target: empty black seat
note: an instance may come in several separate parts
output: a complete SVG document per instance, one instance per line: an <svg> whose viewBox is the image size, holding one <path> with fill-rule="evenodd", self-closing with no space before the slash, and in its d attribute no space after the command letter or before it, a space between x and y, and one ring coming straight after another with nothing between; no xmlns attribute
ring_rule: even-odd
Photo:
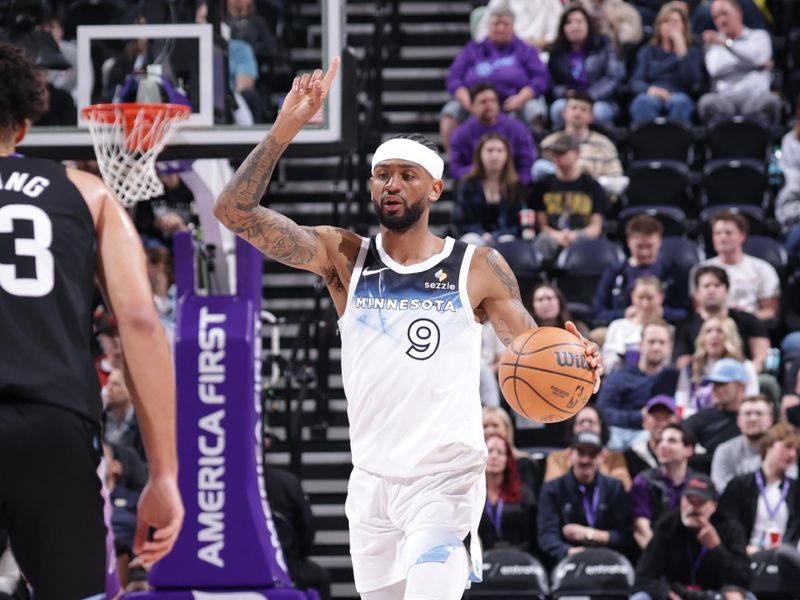
<svg viewBox="0 0 800 600"><path fill-rule="evenodd" d="M640 122L631 126L626 139L630 161L640 160L669 159L685 162L690 162L690 151L693 140L693 136L690 126L681 122L668 120L662 116L651 121Z"/></svg>
<svg viewBox="0 0 800 600"><path fill-rule="evenodd" d="M760 120L745 116L736 116L718 121L709 125L706 132L706 155L709 160L728 158L750 158L758 160L765 160L772 136L769 127Z"/></svg>
<svg viewBox="0 0 800 600"><path fill-rule="evenodd" d="M690 213L693 206L691 188L691 172L685 164L674 160L654 160L652 161L635 161L629 164L626 174L629 178L629 184L625 194L626 206L672 206Z"/></svg>
<svg viewBox="0 0 800 600"><path fill-rule="evenodd" d="M532 556L516 548L510 547L487 550L483 555L483 582L470 588L465 594L464 598L468 600L480 598L493 598L498 600L508 598L525 598L529 600L545 600L548 593L548 587L547 576L544 568L539 561Z"/></svg>
<svg viewBox="0 0 800 600"><path fill-rule="evenodd" d="M666 206L657 205L653 206L641 206L625 208L620 213L618 219L620 226L621 237L624 236L625 226L630 219L641 214L646 214L656 218L663 224L665 236L680 236L687 233L687 217L685 213L682 209L671 206Z"/></svg>
<svg viewBox="0 0 800 600"><path fill-rule="evenodd" d="M707 163L703 171L701 186L704 206L732 205L748 205L762 207L765 202L765 195L767 188L767 179L766 170L763 163L752 159L721 159Z"/></svg>

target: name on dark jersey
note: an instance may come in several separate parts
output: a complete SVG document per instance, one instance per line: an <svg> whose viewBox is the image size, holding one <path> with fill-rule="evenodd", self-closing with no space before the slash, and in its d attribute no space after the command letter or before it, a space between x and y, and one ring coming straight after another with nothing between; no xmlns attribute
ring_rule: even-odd
<svg viewBox="0 0 800 600"><path fill-rule="evenodd" d="M42 192L42 191L50 185L50 181L46 178L37 175L31 178L30 173L22 173L14 171L4 179L4 175L0 172L0 188L7 191L20 192L31 198L37 198Z"/></svg>
<svg viewBox="0 0 800 600"><path fill-rule="evenodd" d="M355 297L356 308L369 309L396 310L424 310L429 311L434 310L440 312L456 312L456 308L453 300L436 299L400 298L385 298L363 297Z"/></svg>

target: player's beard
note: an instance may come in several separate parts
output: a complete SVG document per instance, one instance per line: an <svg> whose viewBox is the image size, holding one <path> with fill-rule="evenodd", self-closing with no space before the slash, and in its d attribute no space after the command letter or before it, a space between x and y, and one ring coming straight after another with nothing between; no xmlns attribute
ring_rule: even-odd
<svg viewBox="0 0 800 600"><path fill-rule="evenodd" d="M426 200L422 199L413 206L409 206L408 202L402 198L403 211L396 214L386 215L383 210L381 202L373 202L374 207L378 217L379 223L391 231L400 232L406 231L419 221L427 206Z"/></svg>

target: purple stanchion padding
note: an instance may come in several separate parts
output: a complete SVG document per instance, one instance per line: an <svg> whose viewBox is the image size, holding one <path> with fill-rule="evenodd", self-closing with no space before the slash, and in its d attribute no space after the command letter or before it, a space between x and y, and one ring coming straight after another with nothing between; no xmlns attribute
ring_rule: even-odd
<svg viewBox="0 0 800 600"><path fill-rule="evenodd" d="M195 294L194 251L189 233L177 233L174 238L176 278L178 294L175 347L179 469L179 484L186 512L183 528L173 551L153 568L148 581L157 591L126 596L132 598L158 598L164 600L234 598L246 600L264 597L279 599L306 598L305 594L292 589L263 485L260 369L260 323L262 256L248 244L237 240L237 293L232 296L203 296Z"/></svg>
<svg viewBox="0 0 800 600"><path fill-rule="evenodd" d="M125 594L125 600L308 600L306 594L295 589L281 588L258 590L216 590L212 591L204 590L173 590L142 592Z"/></svg>

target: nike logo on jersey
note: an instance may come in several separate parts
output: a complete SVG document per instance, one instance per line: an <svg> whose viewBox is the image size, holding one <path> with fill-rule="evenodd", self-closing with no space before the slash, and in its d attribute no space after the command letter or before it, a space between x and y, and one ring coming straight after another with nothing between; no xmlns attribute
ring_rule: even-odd
<svg viewBox="0 0 800 600"><path fill-rule="evenodd" d="M382 268L369 270L371 269L364 269L362 272L362 276L366 276L379 273L383 271L388 270L388 267L384 267Z"/></svg>

